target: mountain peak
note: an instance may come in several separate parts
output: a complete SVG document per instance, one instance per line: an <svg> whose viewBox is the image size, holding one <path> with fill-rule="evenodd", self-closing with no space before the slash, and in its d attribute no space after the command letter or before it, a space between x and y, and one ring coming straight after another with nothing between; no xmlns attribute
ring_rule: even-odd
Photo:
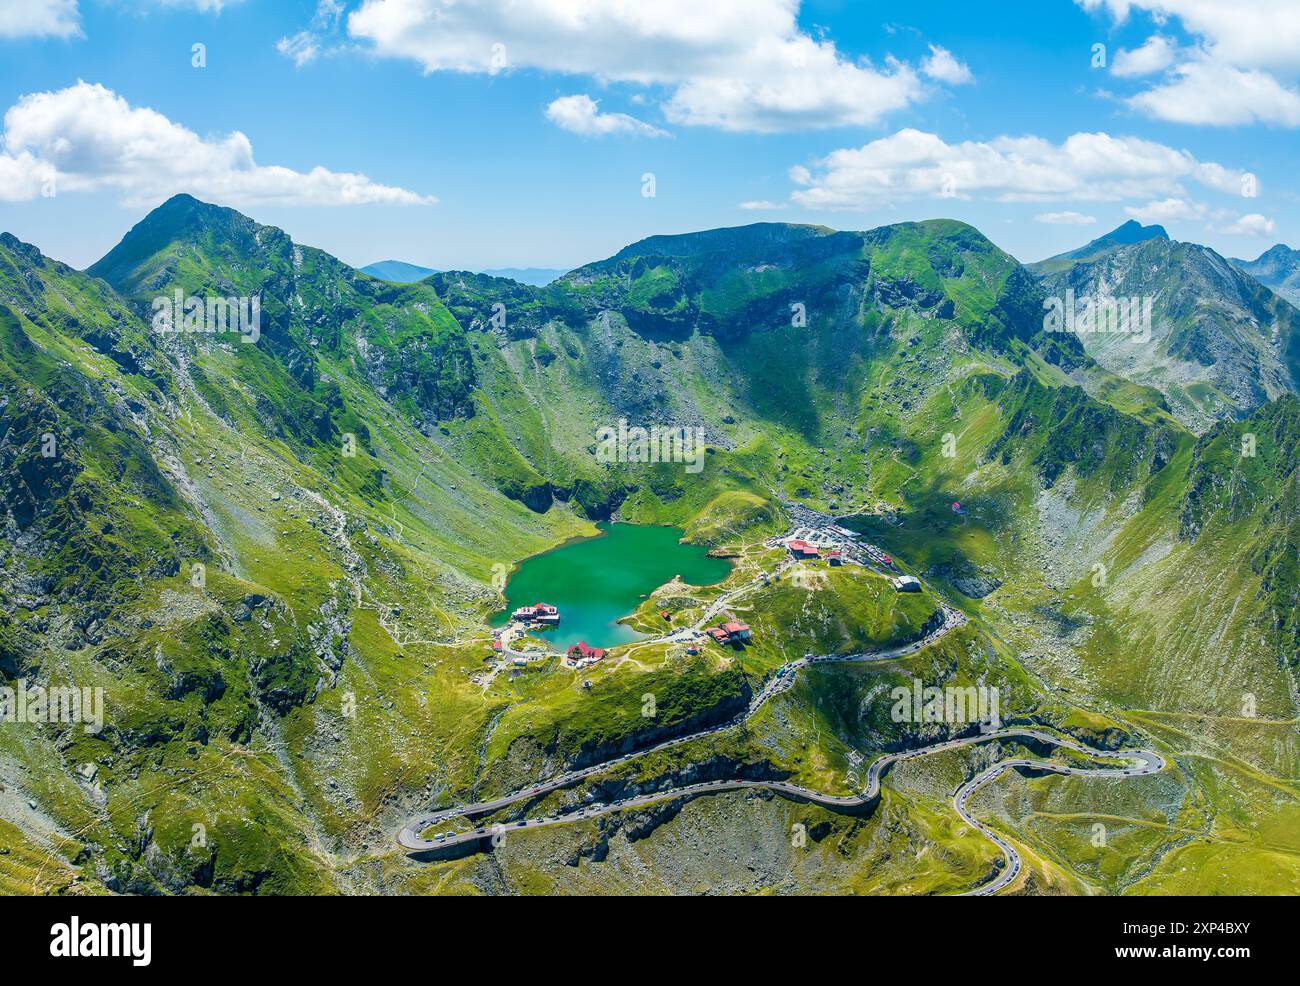
<svg viewBox="0 0 1300 986"><path fill-rule="evenodd" d="M1072 258L1088 257L1115 248L1155 239L1166 240L1170 239L1164 227L1158 224L1144 225L1135 220L1130 219L1106 234L1091 241L1084 246L1061 256Z"/></svg>
<svg viewBox="0 0 1300 986"><path fill-rule="evenodd" d="M702 253L726 252L802 242L835 234L835 231L823 226L778 222L759 222L741 226L716 228L685 233L653 235L629 244L608 260L613 261L645 255L686 256Z"/></svg>
<svg viewBox="0 0 1300 986"><path fill-rule="evenodd" d="M1169 239L1167 232L1163 226L1156 224L1144 225L1135 220L1130 219L1109 233L1093 242L1106 241L1119 244L1126 244L1144 241L1150 239Z"/></svg>
<svg viewBox="0 0 1300 986"><path fill-rule="evenodd" d="M1296 254L1300 254L1300 250L1296 250L1283 243L1278 242L1266 250L1253 262L1258 263L1268 260L1286 260Z"/></svg>
<svg viewBox="0 0 1300 986"><path fill-rule="evenodd" d="M87 273L105 280L117 290L130 294L130 288L138 285L142 269L149 265L150 260L177 243L194 243L209 241L240 252L253 248L260 225L236 210L202 201L188 194L181 193L172 196L151 211L126 234L120 242L101 259L87 268Z"/></svg>
<svg viewBox="0 0 1300 986"><path fill-rule="evenodd" d="M1232 263L1284 298L1296 307L1300 307L1300 250L1293 249L1285 244L1279 243L1266 250L1255 261L1235 260Z"/></svg>
<svg viewBox="0 0 1300 986"><path fill-rule="evenodd" d="M1094 239L1083 246L1029 265L1030 269L1037 269L1066 262L1096 258L1102 254L1122 247L1153 240L1170 240L1166 230L1159 224L1145 225L1131 219L1107 233Z"/></svg>

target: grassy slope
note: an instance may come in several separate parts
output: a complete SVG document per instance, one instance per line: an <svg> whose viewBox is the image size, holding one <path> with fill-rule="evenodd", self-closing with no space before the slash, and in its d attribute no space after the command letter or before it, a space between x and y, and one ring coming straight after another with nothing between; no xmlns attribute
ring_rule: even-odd
<svg viewBox="0 0 1300 986"><path fill-rule="evenodd" d="M99 270L143 300L157 279L270 294L265 344L252 348L182 339L146 356L169 371L160 386L85 346L82 325L27 326L44 351L72 354L78 373L142 394L179 478L175 524L197 526L191 556L211 560L202 591L178 572L142 580L121 616L129 647L82 647L64 673L109 682L128 730L110 754L84 740L59 754L40 736L15 753L47 787L33 792L66 832L86 833L129 879L240 890L382 887L537 890L567 883L540 859L597 833L543 835L492 878L474 861L425 867L394 861L386 835L407 808L520 783L573 758L647 737L642 695L662 695L660 728L710 714L781 661L808 651L851 650L912 637L934 605L845 568L817 592L778 583L736 606L758 633L749 651L709 649L693 665L655 648L625 649L595 672L590 694L571 673L544 669L482 689L468 679L482 664L492 571L559 541L620 504L624 518L684 525L690 537L742 554L731 586L770 562L756 543L784 526L779 498L897 511L901 526L863 522L887 547L957 600L954 575L993 573L1004 585L984 602L964 601L976 625L895 669L819 669L739 732L628 768L628 780L648 782L715 756L829 787L846 784L853 750L866 755L915 738L908 727L880 719L880 687L916 675L928 683L997 682L1011 711L1099 735L1126 727L1186 750L1187 712L1214 715L1246 686L1261 700L1261 716L1286 714L1286 672L1259 661L1263 628L1285 596L1242 609L1235 600L1295 591L1293 573L1279 568L1287 521L1271 503L1214 505L1196 538L1180 524L1198 461L1211 489L1222 469L1144 392L1113 380L1031 329L1032 291L1020 268L961 223L908 224L866 234L702 234L690 243L643 244L541 290L454 275L399 289L349 272L332 259L226 215L186 248L150 235ZM825 817L837 855L754 888L957 890L987 868L991 847L958 830L944 799L961 765L925 767L867 823ZM1256 801L1223 795L1224 771L1248 771L1278 792L1274 828L1285 820L1295 753L1247 723L1221 737L1222 753L1169 782L1208 819L1267 817ZM595 430L619 419L705 426L713 451L699 477L668 467L601 467L591 454ZM660 887L686 888L708 870L673 833L688 820L726 841L726 809L701 800L640 841ZM137 349L155 343L99 282L64 274L52 295L78 294L70 308L115 311ZM102 764L107 811L60 779L75 758ZM1098 879L1085 862L1042 842L1060 885L1076 889ZM1172 603L1221 626L1176 640L1162 633ZM570 885L609 891L625 884L618 867L603 867ZM1079 369L1120 411L1061 386ZM686 617L726 587L668 600ZM935 846L936 855L894 862L909 838ZM1137 891L1171 878L1141 874L1108 886ZM212 832L207 854L188 848L195 819ZM1284 482L1278 456L1246 486ZM486 318L495 296L508 299L504 332ZM1094 557L1109 570L1100 592L1088 581ZM807 328L788 326L792 303L807 306ZM358 455L342 454L346 434L358 436ZM634 617L649 626L660 597ZM1205 584L1184 578L1195 557ZM1196 607L1206 583L1223 591ZM1159 582L1158 606L1139 580Z"/></svg>

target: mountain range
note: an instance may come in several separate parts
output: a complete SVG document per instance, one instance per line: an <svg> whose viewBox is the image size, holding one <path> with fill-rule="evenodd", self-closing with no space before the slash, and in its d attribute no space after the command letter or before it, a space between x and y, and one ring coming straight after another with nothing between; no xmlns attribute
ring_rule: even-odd
<svg viewBox="0 0 1300 986"><path fill-rule="evenodd" d="M409 283L425 279L439 271L395 260L386 260L367 265L358 269L377 278L397 283ZM568 271L562 269L542 268L508 268L488 269L481 272L486 275L505 278L537 286L544 286Z"/></svg>
<svg viewBox="0 0 1300 986"><path fill-rule="evenodd" d="M1100 323L1078 334L1090 356L1107 369L1135 383L1157 389L1180 421L1199 433L1220 417L1240 417L1284 393L1294 393L1300 380L1300 313L1287 301L1208 247L1170 240L1161 226L1142 226L1132 221L1079 249L1030 265L1050 295L1149 301L1149 324L1143 332Z"/></svg>
<svg viewBox="0 0 1300 986"><path fill-rule="evenodd" d="M938 219L854 232L776 222L647 239L539 286L486 273L432 272L409 284L369 275L235 211L182 195L162 203L84 273L0 234L0 674L5 680L103 687L106 726L0 730L0 891L294 893L960 892L990 873L997 853L950 813L950 793L984 764L977 749L891 770L880 805L868 818L762 795L722 794L511 838L496 852L428 862L398 852L392 834L418 809L513 791L575 764L728 719L786 660L918 639L887 582L829 569L821 592L763 578L745 599L754 645L733 654L614 649L586 688L561 668L484 678L502 572L609 519L667 525L735 562L735 586L773 557L768 543L807 509L840 518L925 579L928 609L947 599L968 622L897 665L814 668L740 729L670 749L538 800L528 811L714 777L776 778L847 792L862 761L935 738L944 726L892 721L876 697L901 683L998 687L1005 721L1054 728L1111 749L1139 741L1165 754L1170 769L1136 782L1012 774L981 792L975 809L1028 852L1017 893L1293 893L1300 890L1300 743L1296 738L1300 523L1297 311L1239 263L1132 223L1073 252L1025 267L968 224ZM620 421L701 428L709 450L698 476L666 463L602 462L595 436ZM1148 341L1054 331L1044 317L1064 291L1154 298ZM179 298L258 299L259 332L159 331L156 315ZM631 616L647 632L666 605L705 605L676 582ZM651 728L640 711L646 694L673 696Z"/></svg>
<svg viewBox="0 0 1300 986"><path fill-rule="evenodd" d="M1235 265L1295 305L1300 305L1300 251L1279 243L1270 248L1253 261L1233 260Z"/></svg>

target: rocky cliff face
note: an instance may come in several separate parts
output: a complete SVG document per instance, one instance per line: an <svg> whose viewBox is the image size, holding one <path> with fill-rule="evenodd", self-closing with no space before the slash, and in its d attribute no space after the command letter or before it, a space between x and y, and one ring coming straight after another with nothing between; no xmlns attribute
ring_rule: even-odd
<svg viewBox="0 0 1300 986"><path fill-rule="evenodd" d="M1078 251L1032 265L1048 296L1063 300L1072 295L1078 319L1078 335L1090 356L1107 369L1133 382L1158 389L1178 419L1199 432L1220 418L1239 418L1282 394L1294 392L1300 382L1300 313L1209 248L1152 235L1134 242L1124 242L1132 237L1103 238ZM1135 302L1143 317L1150 308L1149 326L1140 317L1125 319L1125 307L1115 319L1101 302ZM1097 315L1087 324L1082 317L1088 299Z"/></svg>

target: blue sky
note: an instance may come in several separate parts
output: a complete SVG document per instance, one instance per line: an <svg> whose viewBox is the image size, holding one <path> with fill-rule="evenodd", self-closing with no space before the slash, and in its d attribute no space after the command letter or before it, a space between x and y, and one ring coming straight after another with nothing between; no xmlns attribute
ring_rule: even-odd
<svg viewBox="0 0 1300 986"><path fill-rule="evenodd" d="M1253 257L1277 241L1299 246L1300 5L1291 0L1001 0L997 4L791 0L661 0L653 4L608 0L323 0L0 0L0 108L6 111L0 158L0 226L76 267L94 262L152 207L177 190L229 205L357 265L391 257L438 268L569 267L604 257L644 236L773 219L862 230L897 221L947 216L971 222L1013 255L1030 261L1076 246L1130 218L1162 223L1175 238L1207 243L1226 255Z"/></svg>

